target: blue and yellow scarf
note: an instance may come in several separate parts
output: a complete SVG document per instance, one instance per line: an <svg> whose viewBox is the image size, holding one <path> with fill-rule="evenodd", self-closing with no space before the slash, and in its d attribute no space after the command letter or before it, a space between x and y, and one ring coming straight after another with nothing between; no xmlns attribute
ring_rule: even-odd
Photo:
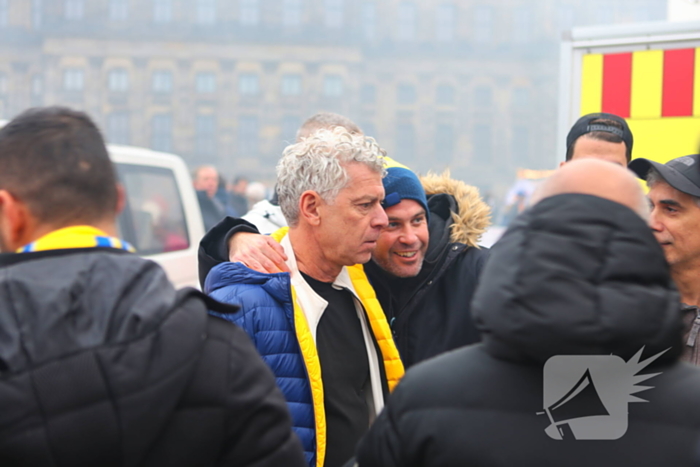
<svg viewBox="0 0 700 467"><path fill-rule="evenodd" d="M81 225L63 228L49 233L45 235L33 242L18 249L17 252L21 253L61 249L100 247L106 247L135 252L135 249L128 243L118 238L108 236L104 231L91 226Z"/></svg>

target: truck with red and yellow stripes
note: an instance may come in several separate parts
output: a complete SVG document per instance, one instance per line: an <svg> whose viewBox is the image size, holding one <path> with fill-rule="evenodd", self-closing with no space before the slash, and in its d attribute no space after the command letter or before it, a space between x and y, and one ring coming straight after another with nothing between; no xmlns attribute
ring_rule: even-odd
<svg viewBox="0 0 700 467"><path fill-rule="evenodd" d="M562 43L560 57L559 119L558 125L557 164L564 158L566 136L573 123L582 115L597 112L613 113L626 119L634 136L633 158L642 157L664 162L676 157L700 152L700 22L676 23L657 22L626 25L575 28Z"/></svg>

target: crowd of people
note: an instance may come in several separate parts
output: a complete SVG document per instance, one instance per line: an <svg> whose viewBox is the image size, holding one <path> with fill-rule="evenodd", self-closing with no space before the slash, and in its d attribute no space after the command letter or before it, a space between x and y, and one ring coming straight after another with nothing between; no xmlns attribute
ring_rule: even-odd
<svg viewBox="0 0 700 467"><path fill-rule="evenodd" d="M115 218L125 201L99 131L86 114L59 107L26 110L0 132L0 466L216 465L342 467L569 465L700 465L700 349L700 155L671 155L667 163L632 157L633 135L624 119L611 114L586 114L570 129L563 164L541 185L492 250L479 247L479 239L489 224L490 210L476 189L444 173L420 177L347 118L326 112L309 117L279 160L274 195L243 208L246 179L223 191L215 167L200 166L193 176L208 231L199 246L199 271L202 290L174 290L158 266L133 254L131 246L117 237ZM562 379L547 363L560 356L619 358L633 368L627 380L617 372L604 376L623 385L611 399L593 367L556 404L548 405L547 378ZM597 428L581 442L574 421L593 418ZM605 427L612 418L618 424L615 434ZM653 377L651 386L634 386Z"/></svg>

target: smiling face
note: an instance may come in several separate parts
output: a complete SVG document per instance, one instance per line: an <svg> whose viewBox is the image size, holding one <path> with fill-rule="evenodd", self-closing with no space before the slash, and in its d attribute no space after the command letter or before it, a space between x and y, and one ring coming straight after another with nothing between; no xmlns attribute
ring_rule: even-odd
<svg viewBox="0 0 700 467"><path fill-rule="evenodd" d="M649 224L657 240L663 248L668 263L674 268L680 267L685 268L700 264L700 208L693 197L677 190L664 182L660 181L651 186L648 196L650 202L651 212Z"/></svg>
<svg viewBox="0 0 700 467"><path fill-rule="evenodd" d="M345 266L366 263L370 258L382 229L387 225L387 216L380 204L384 197L381 174L360 163L351 163L345 166L349 181L332 202L321 201L319 208L320 220L317 230L318 241L322 254L327 261L336 266Z"/></svg>
<svg viewBox="0 0 700 467"><path fill-rule="evenodd" d="M386 209L389 224L382 231L372 258L382 269L395 276L404 278L416 276L420 272L428 245L429 239L428 227L425 210L417 201L405 199L399 203Z"/></svg>

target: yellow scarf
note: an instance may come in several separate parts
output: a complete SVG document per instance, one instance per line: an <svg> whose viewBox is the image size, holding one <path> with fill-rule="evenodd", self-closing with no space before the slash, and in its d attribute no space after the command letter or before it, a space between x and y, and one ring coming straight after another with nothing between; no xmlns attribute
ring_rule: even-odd
<svg viewBox="0 0 700 467"><path fill-rule="evenodd" d="M107 247L125 250L135 253L135 249L127 242L117 238L108 236L104 231L91 226L81 225L68 227L56 230L45 235L33 242L18 249L17 253L62 249L98 247Z"/></svg>

